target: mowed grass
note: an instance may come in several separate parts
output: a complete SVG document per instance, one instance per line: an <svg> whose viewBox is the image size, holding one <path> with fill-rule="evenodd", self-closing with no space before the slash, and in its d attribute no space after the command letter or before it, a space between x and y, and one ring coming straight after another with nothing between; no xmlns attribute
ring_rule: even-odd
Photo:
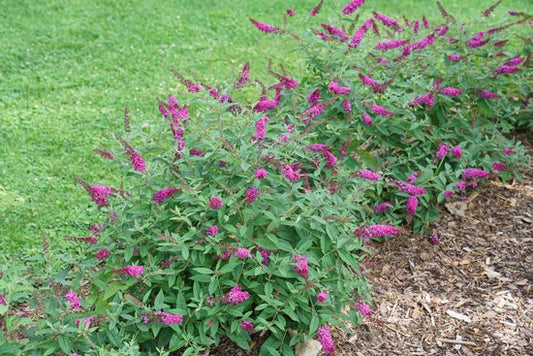
<svg viewBox="0 0 533 356"><path fill-rule="evenodd" d="M187 1L155 0L138 1L80 0L8 0L0 2L0 188L0 241L2 248L1 261L15 259L29 263L42 253L42 236L46 236L54 256L68 259L74 244L63 239L65 235L90 236L87 226L94 223L94 205L82 187L73 180L77 175L91 184L118 185L122 173L92 152L93 148L120 148L112 137L113 132L123 132L123 114L125 106L131 108L131 126L162 123L155 98L175 94L179 99L184 90L170 71L171 67L184 73L191 67L204 83L215 85L233 79L246 61L251 61L253 77L265 78L268 58L297 72L301 63L299 54L292 51L294 44L289 41L279 42L275 36L259 32L249 23L248 17L282 26L284 10L289 6L295 9L299 17L306 17L316 1L208 0ZM366 2L364 16L375 10L399 19L401 14L417 19L425 14L433 25L440 21L440 15L433 1L390 0L385 2ZM485 1L443 1L448 11L465 21L481 18L480 11L488 5ZM509 9L533 13L533 3L523 0L505 0L492 17L504 17ZM340 9L347 1L326 1L323 13L334 19L333 4Z"/></svg>

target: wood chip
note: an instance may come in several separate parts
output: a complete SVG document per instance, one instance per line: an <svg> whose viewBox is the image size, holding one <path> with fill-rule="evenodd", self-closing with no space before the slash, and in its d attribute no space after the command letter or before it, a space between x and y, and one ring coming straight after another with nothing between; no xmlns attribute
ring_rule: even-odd
<svg viewBox="0 0 533 356"><path fill-rule="evenodd" d="M467 316L463 314L459 313L456 312L451 310L447 310L446 312L450 317L470 323L471 321L471 319Z"/></svg>

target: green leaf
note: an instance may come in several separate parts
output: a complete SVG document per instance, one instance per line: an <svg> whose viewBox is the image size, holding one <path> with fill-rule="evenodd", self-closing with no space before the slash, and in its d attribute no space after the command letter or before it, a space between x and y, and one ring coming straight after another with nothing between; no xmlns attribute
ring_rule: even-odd
<svg viewBox="0 0 533 356"><path fill-rule="evenodd" d="M214 294L217 289L219 285L219 281L217 276L212 276L208 287L208 293L210 294Z"/></svg>
<svg viewBox="0 0 533 356"><path fill-rule="evenodd" d="M195 281L202 282L206 283L211 281L211 277L207 275L193 275L195 276L191 276L190 279Z"/></svg>
<svg viewBox="0 0 533 356"><path fill-rule="evenodd" d="M182 246L181 253L182 259L184 260L188 260L189 258L189 248L186 246Z"/></svg>
<svg viewBox="0 0 533 356"><path fill-rule="evenodd" d="M309 329L309 335L314 335L318 329L319 325L319 319L317 315L315 314L313 314L310 322Z"/></svg>
<svg viewBox="0 0 533 356"><path fill-rule="evenodd" d="M63 352L67 353L65 354L70 354L71 349L70 340L66 337L62 335L59 335L57 338L59 346Z"/></svg>
<svg viewBox="0 0 533 356"><path fill-rule="evenodd" d="M201 274L212 274L214 273L211 269L202 267L196 267L198 268L193 268L193 270Z"/></svg>
<svg viewBox="0 0 533 356"><path fill-rule="evenodd" d="M164 293L162 289L160 289L154 301L154 309L159 310L164 308L165 306L166 308L166 304L164 303L165 299Z"/></svg>

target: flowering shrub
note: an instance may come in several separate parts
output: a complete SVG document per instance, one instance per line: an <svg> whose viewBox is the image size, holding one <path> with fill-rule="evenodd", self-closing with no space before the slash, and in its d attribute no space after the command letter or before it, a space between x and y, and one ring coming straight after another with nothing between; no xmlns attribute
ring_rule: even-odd
<svg viewBox="0 0 533 356"><path fill-rule="evenodd" d="M505 138L502 133L524 124L531 94L526 84L531 56L529 41L504 53L507 28L530 26L528 14L521 14L504 25L473 34L440 6L444 22L431 28L426 19L403 22L365 9L364 1L350 1L339 9L338 26L323 23L303 34L294 33L299 15L290 8L285 25L270 25L251 18L251 25L268 35L283 36L298 41L306 56L306 72L290 75L283 68L268 67L273 83L250 82L250 63L246 63L235 81L221 90L174 71L199 113L191 119L188 105L182 105L172 94L158 104L162 122L147 133L137 132L128 127L124 136L116 135L118 150L96 152L117 162L124 151L127 170L121 188L92 184L76 178L107 222L94 235L82 265L91 284L89 291L80 292L82 277L75 278L60 299L50 298L44 312L55 324L43 319L38 326L25 328L27 354L47 352L94 354L99 346L121 349L123 340L134 339L142 352L185 350L185 354L200 353L226 336L247 350L253 334L265 336L262 353L292 355L292 346L308 337L317 336L327 355L335 352L329 326L354 324L373 313L367 304L369 289L360 263L368 243L402 233L401 223L419 233L438 215L437 203L459 197L482 181L500 174L505 180L524 155L524 147ZM250 103L240 90L257 84L260 90L257 101ZM320 17L323 1L302 16Z"/></svg>

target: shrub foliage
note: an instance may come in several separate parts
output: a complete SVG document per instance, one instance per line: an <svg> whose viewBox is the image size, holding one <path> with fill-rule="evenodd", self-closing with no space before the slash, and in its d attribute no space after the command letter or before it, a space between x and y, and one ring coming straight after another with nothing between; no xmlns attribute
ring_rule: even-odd
<svg viewBox="0 0 533 356"><path fill-rule="evenodd" d="M161 119L138 129L130 127L129 113L125 113L126 131L116 137L117 147L96 152L124 168L123 185L116 188L76 179L89 194L101 223L92 227L92 235L72 239L90 244L82 261L72 269L72 277L44 283L32 298L29 287L6 272L1 281L1 354L107 353L160 354L181 350L186 354L198 354L227 336L244 349L249 349L252 336L263 337L261 353L290 355L295 344L317 334L327 354L335 353L328 326L354 326L371 313L364 301L370 297L362 263L368 243L402 233L403 228L426 234L427 224L436 218L439 204L446 200L464 199L479 182L499 175L505 180L525 158L524 147L503 135L513 129L530 127L531 40L512 34L522 27L531 28L532 16L515 12L492 28L477 32L460 23L437 2L443 16L441 24L428 24L425 19L400 21L365 9L364 1L350 1L331 19L320 18L322 1L307 14L296 14L289 9L281 25L266 24L252 18L250 25L270 35L295 42L304 59L301 70L290 75L282 64L269 66L270 83L250 80L250 68L247 62L234 82L216 88L194 76L173 71L183 88L179 101L173 94L158 102ZM11 309L22 301L38 312L20 319Z"/></svg>

